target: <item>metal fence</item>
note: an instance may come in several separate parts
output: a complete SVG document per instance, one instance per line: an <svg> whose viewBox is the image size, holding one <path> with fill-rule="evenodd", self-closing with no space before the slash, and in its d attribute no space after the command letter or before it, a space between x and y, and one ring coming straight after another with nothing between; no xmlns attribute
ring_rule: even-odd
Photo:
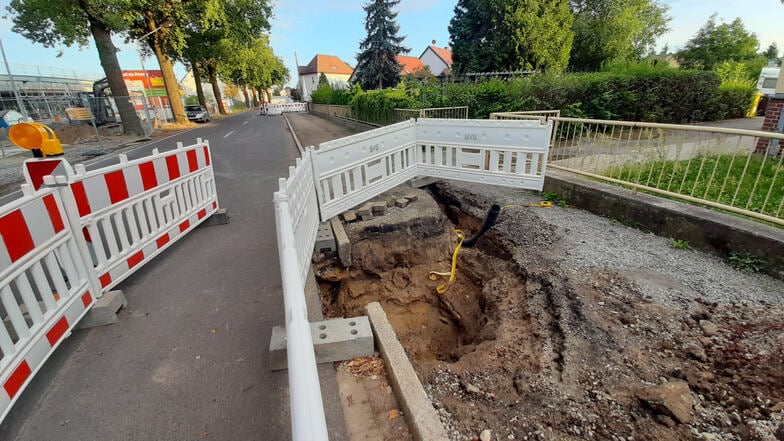
<svg viewBox="0 0 784 441"><path fill-rule="evenodd" d="M356 120L376 125L386 125L393 124L415 118L462 119L468 119L468 106L415 109L405 109L399 108L388 110L385 109L373 111L355 111L350 106L341 105L311 104L313 111L335 116Z"/></svg>
<svg viewBox="0 0 784 441"><path fill-rule="evenodd" d="M551 167L640 190L725 210L784 226L784 156L779 145L784 139L784 135L770 132L699 126L549 117L558 127L554 130L548 163ZM540 119L541 115L517 114L516 119ZM497 114L495 119L511 119L511 114Z"/></svg>

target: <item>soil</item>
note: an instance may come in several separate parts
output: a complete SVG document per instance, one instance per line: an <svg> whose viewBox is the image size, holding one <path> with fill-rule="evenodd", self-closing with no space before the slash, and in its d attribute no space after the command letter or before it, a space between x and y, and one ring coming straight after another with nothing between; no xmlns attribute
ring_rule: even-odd
<svg viewBox="0 0 784 441"><path fill-rule="evenodd" d="M453 440L476 440L481 432L490 429L491 439L556 440L606 439L611 440L783 440L784 428L784 308L780 303L734 302L720 304L703 298L695 288L653 270L595 267L581 272L562 264L572 246L555 225L533 214L516 218L517 234L505 234L506 228L494 228L480 240L477 247L460 249L456 280L445 294L437 294L434 288L442 282L428 279L429 271L447 271L457 239L455 228L474 233L483 221L475 214L490 204L480 195L436 184L429 192L417 191L417 200L404 209L391 207L385 216L345 225L352 244L353 266L344 269L332 258L315 265L326 317L361 315L365 304L380 301ZM640 285L654 285L689 300L687 307L651 299Z"/></svg>

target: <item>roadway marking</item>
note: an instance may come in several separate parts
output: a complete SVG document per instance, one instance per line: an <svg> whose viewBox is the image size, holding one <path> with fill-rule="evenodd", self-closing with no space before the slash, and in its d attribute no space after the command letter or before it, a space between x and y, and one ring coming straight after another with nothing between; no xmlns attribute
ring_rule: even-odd
<svg viewBox="0 0 784 441"><path fill-rule="evenodd" d="M246 125L248 122L248 120L247 120L243 122L242 125Z"/></svg>
<svg viewBox="0 0 784 441"><path fill-rule="evenodd" d="M226 138L231 135L234 131L233 130L227 133L227 134L222 137L225 138Z"/></svg>

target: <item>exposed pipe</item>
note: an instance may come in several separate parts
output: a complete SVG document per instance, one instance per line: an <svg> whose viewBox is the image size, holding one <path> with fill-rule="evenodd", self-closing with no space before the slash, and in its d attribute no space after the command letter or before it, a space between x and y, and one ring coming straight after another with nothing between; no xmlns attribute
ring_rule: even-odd
<svg viewBox="0 0 784 441"><path fill-rule="evenodd" d="M496 223L498 217L501 211L501 207L497 204L493 204L488 212L483 224L479 230L471 237L463 241L462 245L465 247L473 247L476 243L479 238Z"/></svg>

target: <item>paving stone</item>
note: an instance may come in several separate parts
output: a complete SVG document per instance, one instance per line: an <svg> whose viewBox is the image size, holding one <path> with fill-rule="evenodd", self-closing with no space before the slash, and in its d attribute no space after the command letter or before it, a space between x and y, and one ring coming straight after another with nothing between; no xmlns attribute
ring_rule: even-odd
<svg viewBox="0 0 784 441"><path fill-rule="evenodd" d="M343 213L343 219L347 222L354 222L358 219L357 214L354 210L350 210Z"/></svg>
<svg viewBox="0 0 784 441"><path fill-rule="evenodd" d="M407 194L403 197L406 199L410 202L414 202L418 200L418 195L414 194L415 193L411 193Z"/></svg>
<svg viewBox="0 0 784 441"><path fill-rule="evenodd" d="M396 200L395 205L400 208L405 208L409 203L409 201L408 200L404 198L401 198Z"/></svg>
<svg viewBox="0 0 784 441"><path fill-rule="evenodd" d="M343 267L350 267L352 262L351 257L351 247L349 239L341 222L337 217L333 217L330 221L334 235L337 247L337 251L340 262Z"/></svg>
<svg viewBox="0 0 784 441"><path fill-rule="evenodd" d="M382 216L386 214L387 205L387 201L377 201L379 202L374 202L371 204L372 208L372 211L374 215Z"/></svg>

